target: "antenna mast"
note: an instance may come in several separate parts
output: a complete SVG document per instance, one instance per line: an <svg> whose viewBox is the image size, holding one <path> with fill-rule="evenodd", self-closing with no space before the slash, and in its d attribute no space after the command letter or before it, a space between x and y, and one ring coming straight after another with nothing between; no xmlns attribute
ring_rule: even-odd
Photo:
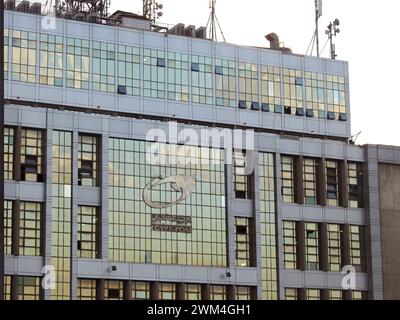
<svg viewBox="0 0 400 320"><path fill-rule="evenodd" d="M320 51L319 30L319 21L322 16L322 0L315 0L315 31L311 40L308 48L306 54L306 56L310 50L310 56L311 55L312 55L314 51L314 46L316 46L316 49L317 57L320 57ZM311 48L311 52L310 49L310 47Z"/></svg>
<svg viewBox="0 0 400 320"><path fill-rule="evenodd" d="M212 41L216 41L218 40L217 35L219 29L219 31L222 36L224 42L226 42L226 40L223 32L216 15L216 0L210 0L210 4L209 6L211 10L210 16L208 20L206 28L209 30L209 37Z"/></svg>
<svg viewBox="0 0 400 320"><path fill-rule="evenodd" d="M315 22L316 26L315 35L316 43L317 57L320 57L320 52L319 33L319 20L322 16L322 0L315 0Z"/></svg>
<svg viewBox="0 0 400 320"><path fill-rule="evenodd" d="M153 26L157 25L156 24L156 20L163 16L163 12L159 11L163 9L163 4L159 3L154 0L143 0L143 16L152 21Z"/></svg>
<svg viewBox="0 0 400 320"><path fill-rule="evenodd" d="M54 10L58 16L62 16L63 14L67 14L73 16L80 14L87 16L92 15L96 16L99 18L104 19L108 18L108 11L112 0L46 0L44 7L44 13L49 13Z"/></svg>
<svg viewBox="0 0 400 320"><path fill-rule="evenodd" d="M331 59L335 60L337 56L336 51L336 47L334 43L333 42L333 37L335 37L341 32L339 28L340 23L339 19L336 19L328 25L326 32L325 32L328 37L328 39L330 42L330 51L331 51L330 55Z"/></svg>

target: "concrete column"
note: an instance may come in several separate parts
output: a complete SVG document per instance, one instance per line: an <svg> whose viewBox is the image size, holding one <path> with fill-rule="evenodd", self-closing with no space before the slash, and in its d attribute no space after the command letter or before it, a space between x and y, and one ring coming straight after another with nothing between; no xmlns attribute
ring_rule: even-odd
<svg viewBox="0 0 400 320"><path fill-rule="evenodd" d="M227 300L230 301L236 300L236 287L232 285L228 285L227 288Z"/></svg>
<svg viewBox="0 0 400 320"><path fill-rule="evenodd" d="M346 266L351 264L350 253L350 247L349 242L350 238L349 233L349 226L347 225L342 225L341 228L341 253L342 267Z"/></svg>
<svg viewBox="0 0 400 320"><path fill-rule="evenodd" d="M43 234L44 240L44 265L51 265L52 235L51 229L52 213L52 154L53 132L53 111L48 109L47 114L47 121L46 128L47 126L46 137L46 146L45 150L46 154L45 159L45 168L44 166L46 188L45 193L45 203L44 214L45 218L43 222L44 224ZM51 290L44 290L44 300L50 300L51 296Z"/></svg>
<svg viewBox="0 0 400 320"><path fill-rule="evenodd" d="M378 150L377 146L367 146L365 155L367 160L365 181L365 207L367 211L367 215L366 219L367 223L366 232L367 246L366 250L367 250L366 258L367 262L368 282L369 291L368 298L372 300L380 300L384 299L384 272L383 263L381 258L383 254L382 244L381 213L379 175L379 171Z"/></svg>
<svg viewBox="0 0 400 320"><path fill-rule="evenodd" d="M232 267L233 269L236 265L235 253L235 249L234 215L230 213L233 211L234 202L235 198L234 185L233 161L233 157L230 157L229 152L225 151L225 164L226 198L226 215L227 247L227 266L228 268Z"/></svg>
<svg viewBox="0 0 400 320"><path fill-rule="evenodd" d="M346 161L339 161L338 164L339 196L339 202L340 206L347 208L349 206L349 202L348 181L348 166Z"/></svg>
<svg viewBox="0 0 400 320"><path fill-rule="evenodd" d="M124 286L123 290L124 294L123 299L128 301L131 300L132 300L132 281L124 281Z"/></svg>
<svg viewBox="0 0 400 320"><path fill-rule="evenodd" d="M185 284L183 283L177 283L176 286L176 300L183 301L181 300L186 300L185 297Z"/></svg>
<svg viewBox="0 0 400 320"><path fill-rule="evenodd" d="M257 289L256 287L252 287L250 291L250 298L253 302L253 300L257 300Z"/></svg>
<svg viewBox="0 0 400 320"><path fill-rule="evenodd" d="M210 299L210 285L208 284L203 284L201 287L201 300L205 301L209 301Z"/></svg>
<svg viewBox="0 0 400 320"><path fill-rule="evenodd" d="M328 231L328 224L326 222L319 224L319 258L320 270L325 272L329 272L328 257L328 239L327 235Z"/></svg>
<svg viewBox="0 0 400 320"><path fill-rule="evenodd" d="M276 234L277 258L277 267L278 295L278 299L284 300L285 298L284 282L281 279L280 275L284 270L284 266L283 243L283 229L282 220L283 222L282 213L282 196L281 191L282 187L281 164L281 155L277 153L275 156L275 164L274 162L275 170L275 181L276 183L275 188L275 192L276 222L276 228L277 236ZM280 139L277 139L277 144L279 144ZM260 296L259 299L263 299Z"/></svg>
<svg viewBox="0 0 400 320"><path fill-rule="evenodd" d="M109 143L109 136L103 134L101 141L101 158L100 162L99 169L102 173L101 184L101 206L99 215L99 219L101 224L101 228L99 230L101 238L100 251L100 257L104 260L109 260L109 249L108 245L109 225L108 226L109 220L108 214L109 204L108 196L109 198L109 184L108 186L109 178L109 169L108 171L109 153L108 149Z"/></svg>
<svg viewBox="0 0 400 320"><path fill-rule="evenodd" d="M367 248L366 241L366 234L365 227L361 227L360 230L360 241L361 259L361 271L363 272L367 272L367 266L366 251L367 253L366 246Z"/></svg>
<svg viewBox="0 0 400 320"><path fill-rule="evenodd" d="M295 202L299 204L304 204L304 160L303 156L298 156L294 158L294 184L295 198Z"/></svg>
<svg viewBox="0 0 400 320"><path fill-rule="evenodd" d="M96 300L104 300L105 280L103 279L100 279L96 280Z"/></svg>
<svg viewBox="0 0 400 320"><path fill-rule="evenodd" d="M298 300L307 300L307 289L305 288L299 288L298 291Z"/></svg>
<svg viewBox="0 0 400 320"><path fill-rule="evenodd" d="M22 130L21 126L19 126L15 128L14 152L13 166L14 172L14 180L17 181L21 181L21 142Z"/></svg>
<svg viewBox="0 0 400 320"><path fill-rule="evenodd" d="M249 242L250 260L250 267L256 267L257 263L257 258L256 260L257 252L256 232L256 229L255 218L254 218L250 220L249 227L250 239L249 237L250 243Z"/></svg>
<svg viewBox="0 0 400 320"><path fill-rule="evenodd" d="M77 280L78 274L77 270L78 266L78 256L77 241L78 237L77 234L78 212L78 151L79 132L75 128L72 134L72 193L71 216L71 300L77 300ZM77 117L74 117L74 125L77 129Z"/></svg>
<svg viewBox="0 0 400 320"><path fill-rule="evenodd" d="M159 300L159 282L151 282L150 287L150 300Z"/></svg>
<svg viewBox="0 0 400 320"><path fill-rule="evenodd" d="M326 206L327 202L326 180L325 163L325 159L318 159L317 162L317 166L316 170L317 174L317 200L318 204L322 206Z"/></svg>
<svg viewBox="0 0 400 320"><path fill-rule="evenodd" d="M260 188L259 159L259 153L255 153L254 157L254 161L255 165L254 168L254 196L253 200L254 208L254 217L252 223L252 236L250 239L250 248L252 257L251 260L253 266L257 267L258 273L258 286L254 290L256 295L256 299L261 299L262 295L261 278L262 273L261 252L261 246L256 244L261 244L261 226L260 221L261 217L260 208ZM255 137L256 141L257 144L257 137Z"/></svg>
<svg viewBox="0 0 400 320"><path fill-rule="evenodd" d="M19 252L20 232L20 200L18 199L14 201L12 209L12 244L11 251L12 255L17 256L19 256Z"/></svg>
<svg viewBox="0 0 400 320"><path fill-rule="evenodd" d="M101 208L96 208L96 224L95 228L96 232L95 238L96 244L96 257L97 259L101 259L102 255L102 223L101 216L102 218L101 212Z"/></svg>
<svg viewBox="0 0 400 320"><path fill-rule="evenodd" d="M10 294L11 292L10 299L11 300L18 300L18 275L12 275L11 278L11 288Z"/></svg>
<svg viewBox="0 0 400 320"><path fill-rule="evenodd" d="M296 223L296 229L297 249L297 268L300 270L306 270L305 248L305 223L304 221L300 221Z"/></svg>
<svg viewBox="0 0 400 320"><path fill-rule="evenodd" d="M330 300L330 294L329 289L322 289L320 292L320 300Z"/></svg>
<svg viewBox="0 0 400 320"><path fill-rule="evenodd" d="M344 290L342 293L342 300L352 300L352 291L350 290Z"/></svg>

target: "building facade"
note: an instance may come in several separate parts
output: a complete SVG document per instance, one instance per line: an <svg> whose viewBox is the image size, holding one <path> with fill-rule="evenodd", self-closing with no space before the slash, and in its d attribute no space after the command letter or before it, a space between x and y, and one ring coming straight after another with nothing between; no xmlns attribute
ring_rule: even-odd
<svg viewBox="0 0 400 320"><path fill-rule="evenodd" d="M146 20L119 12L111 25L57 18L44 25L42 16L8 9L5 14L5 80L4 201L5 299L86 299L275 300L283 299L335 300L400 298L394 241L399 207L400 149L378 146L359 146L349 143L351 132L348 63L286 53L269 49L237 46L193 37L152 31ZM253 137L249 147L236 146L232 153L221 145L183 144L187 136L180 137L180 131L201 137L204 131L231 133L236 129ZM343 285L345 266L350 266L356 285L349 290ZM166 132L168 139L149 139L149 132ZM158 162L147 155L150 148L155 148L154 158L166 160Z"/></svg>

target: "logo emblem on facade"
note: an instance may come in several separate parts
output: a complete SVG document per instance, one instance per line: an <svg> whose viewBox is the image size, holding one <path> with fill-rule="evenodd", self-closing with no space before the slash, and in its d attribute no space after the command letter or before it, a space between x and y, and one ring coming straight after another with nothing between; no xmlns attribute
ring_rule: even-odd
<svg viewBox="0 0 400 320"><path fill-rule="evenodd" d="M180 203L187 199L194 189L196 181L195 177L189 176L170 176L172 177L164 178L160 177L152 179L145 187L142 194L144 202L151 208L162 209L167 208ZM152 202L151 198L151 191L154 187L169 183L174 190L181 193L181 195L176 201L169 203Z"/></svg>

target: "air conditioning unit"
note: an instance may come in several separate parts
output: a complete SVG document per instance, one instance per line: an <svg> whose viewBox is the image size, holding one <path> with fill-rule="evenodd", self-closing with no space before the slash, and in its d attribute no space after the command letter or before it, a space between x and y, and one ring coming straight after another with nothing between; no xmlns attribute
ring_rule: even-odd
<svg viewBox="0 0 400 320"><path fill-rule="evenodd" d="M185 25L181 23L180 23L176 25L167 32L170 34L179 35L184 36L185 34Z"/></svg>
<svg viewBox="0 0 400 320"><path fill-rule="evenodd" d="M72 20L73 19L73 15L71 13L65 12L66 13L62 13L64 14L62 15L64 19Z"/></svg>
<svg viewBox="0 0 400 320"><path fill-rule="evenodd" d="M196 35L196 31L195 26L191 25L190 25L186 27L184 31L185 35L185 36L190 37L195 37Z"/></svg>
<svg viewBox="0 0 400 320"><path fill-rule="evenodd" d="M176 34L179 35L184 36L185 34L185 25L181 23L177 25Z"/></svg>
<svg viewBox="0 0 400 320"><path fill-rule="evenodd" d="M80 21L84 21L86 20L86 16L85 13L80 12L78 13L73 16L73 20Z"/></svg>
<svg viewBox="0 0 400 320"><path fill-rule="evenodd" d="M87 17L87 22L92 23L98 23L99 21L99 17L97 13L90 13Z"/></svg>
<svg viewBox="0 0 400 320"><path fill-rule="evenodd" d="M6 2L5 0L4 6L5 10L12 10L12 11L16 9L16 7L15 0L7 0Z"/></svg>
<svg viewBox="0 0 400 320"><path fill-rule="evenodd" d="M29 13L30 6L30 2L25 0L21 2L17 5L16 10L20 12L24 12Z"/></svg>
<svg viewBox="0 0 400 320"><path fill-rule="evenodd" d="M33 3L30 8L30 13L38 15L41 15L41 3L35 2L37 3Z"/></svg>
<svg viewBox="0 0 400 320"><path fill-rule="evenodd" d="M206 27L199 27L195 32L195 37L198 38L203 39L207 39L207 32Z"/></svg>

